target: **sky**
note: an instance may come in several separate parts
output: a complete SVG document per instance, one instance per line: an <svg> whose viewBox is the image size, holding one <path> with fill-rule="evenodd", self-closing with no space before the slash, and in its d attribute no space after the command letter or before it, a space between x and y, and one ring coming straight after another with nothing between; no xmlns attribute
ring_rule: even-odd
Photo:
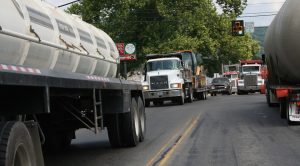
<svg viewBox="0 0 300 166"><path fill-rule="evenodd" d="M248 4L242 15L243 16L256 16L254 17L242 17L237 19L242 19L246 22L254 22L254 26L257 27L268 26L274 18L276 16L257 16L260 15L265 15L276 14L279 10L283 4L285 0L248 0L247 3ZM75 0L44 0L56 6L57 6L70 2Z"/></svg>

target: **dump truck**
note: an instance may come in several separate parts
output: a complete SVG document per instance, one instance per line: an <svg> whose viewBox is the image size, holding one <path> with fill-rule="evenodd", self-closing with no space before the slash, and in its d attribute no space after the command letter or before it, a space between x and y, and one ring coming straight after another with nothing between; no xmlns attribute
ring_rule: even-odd
<svg viewBox="0 0 300 166"><path fill-rule="evenodd" d="M43 150L55 151L67 147L76 136L75 131L82 128L86 128L96 133L107 128L110 145L114 147L122 147L135 146L145 138L145 119L144 100L141 83L119 79L119 53L112 39L103 31L81 20L79 16L71 15L40 0L2 0L0 7L0 102L1 107L0 116L0 135L1 153L0 164L6 166L16 165L33 166L44 166Z"/></svg>
<svg viewBox="0 0 300 166"><path fill-rule="evenodd" d="M299 110L300 106L300 77L299 73L300 67L299 63L300 51L299 43L300 25L300 20L294 16L299 15L300 1L291 0L287 0L282 7L272 22L267 31L264 44L265 48L265 55L263 55L263 59L266 61L268 73L267 77L266 90L266 94L267 102L269 106L280 105L280 114L281 118L286 118L288 124L294 124L300 121L300 114Z"/></svg>
<svg viewBox="0 0 300 166"><path fill-rule="evenodd" d="M150 54L146 56L147 61L145 65L144 74L143 86L145 101L145 106L150 106L150 102L153 102L154 105L162 105L165 101L170 100L175 103L182 105L186 102L193 102L194 98L201 99L206 99L207 92L206 81L206 76L205 78L203 67L197 65L197 61L196 56L192 51L187 50L173 53L165 54Z"/></svg>

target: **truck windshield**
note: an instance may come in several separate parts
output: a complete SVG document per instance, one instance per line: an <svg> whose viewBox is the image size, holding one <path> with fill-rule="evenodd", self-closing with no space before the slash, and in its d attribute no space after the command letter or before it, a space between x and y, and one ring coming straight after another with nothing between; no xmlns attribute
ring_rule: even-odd
<svg viewBox="0 0 300 166"><path fill-rule="evenodd" d="M259 72L259 68L261 67L258 66L243 66L242 68L243 72Z"/></svg>
<svg viewBox="0 0 300 166"><path fill-rule="evenodd" d="M160 60L158 61L152 61L147 63L147 71L151 71L164 70L177 70L181 68L181 64L180 61L176 60Z"/></svg>
<svg viewBox="0 0 300 166"><path fill-rule="evenodd" d="M229 82L228 78L214 78L212 81L212 83L222 83Z"/></svg>

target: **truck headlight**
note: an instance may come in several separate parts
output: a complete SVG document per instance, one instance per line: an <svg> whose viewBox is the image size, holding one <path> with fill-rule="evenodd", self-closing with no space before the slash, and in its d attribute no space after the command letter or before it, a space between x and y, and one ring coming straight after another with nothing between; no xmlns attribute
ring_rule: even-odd
<svg viewBox="0 0 300 166"><path fill-rule="evenodd" d="M181 83L174 83L169 85L171 86L169 87L174 88L181 88Z"/></svg>
<svg viewBox="0 0 300 166"><path fill-rule="evenodd" d="M143 85L143 90L149 90L149 85Z"/></svg>

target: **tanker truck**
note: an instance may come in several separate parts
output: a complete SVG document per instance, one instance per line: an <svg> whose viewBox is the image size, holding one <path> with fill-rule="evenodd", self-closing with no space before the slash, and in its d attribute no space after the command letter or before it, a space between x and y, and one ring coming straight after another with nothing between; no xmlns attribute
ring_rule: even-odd
<svg viewBox="0 0 300 166"><path fill-rule="evenodd" d="M284 4L275 18L269 27L266 34L264 46L265 46L265 54L263 57L267 65L268 73L266 87L266 94L267 102L269 106L273 106L279 104L280 108L280 114L281 118L286 118L288 124L294 124L300 121L300 116L299 112L300 104L300 76L299 72L300 68L299 61L300 63L300 49L299 45L300 37L300 21L297 16L299 15L300 1L292 0L287 0Z"/></svg>
<svg viewBox="0 0 300 166"><path fill-rule="evenodd" d="M6 166L17 165L44 166L43 150L55 151L68 146L75 137L75 130L82 128L86 128L96 133L107 128L110 145L114 147L124 147L135 146L144 140L145 134L145 118L144 101L141 83L123 80L118 77L119 53L112 39L103 31L83 21L77 16L68 14L40 0L2 0L0 7L0 101L1 108L0 115L0 139L1 149L0 165Z"/></svg>

